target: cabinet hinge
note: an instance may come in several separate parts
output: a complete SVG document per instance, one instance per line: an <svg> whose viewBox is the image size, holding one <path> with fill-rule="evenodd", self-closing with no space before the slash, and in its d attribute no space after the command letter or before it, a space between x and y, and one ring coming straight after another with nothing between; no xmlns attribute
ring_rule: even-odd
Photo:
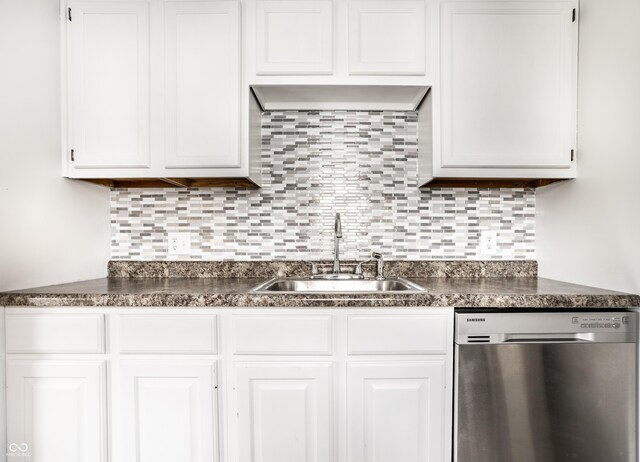
<svg viewBox="0 0 640 462"><path fill-rule="evenodd" d="M74 149L71 149L70 152L70 158L73 163L75 160Z"/></svg>
<svg viewBox="0 0 640 462"><path fill-rule="evenodd" d="M570 159L571 157L571 162L573 162L575 158L575 154L573 149L571 149L570 154L571 152Z"/></svg>
<svg viewBox="0 0 640 462"><path fill-rule="evenodd" d="M577 13L576 8L573 8L572 13L572 22L575 22L576 21L576 17Z"/></svg>
<svg viewBox="0 0 640 462"><path fill-rule="evenodd" d="M72 21L72 12L71 8L68 8L68 20L71 21Z"/></svg>

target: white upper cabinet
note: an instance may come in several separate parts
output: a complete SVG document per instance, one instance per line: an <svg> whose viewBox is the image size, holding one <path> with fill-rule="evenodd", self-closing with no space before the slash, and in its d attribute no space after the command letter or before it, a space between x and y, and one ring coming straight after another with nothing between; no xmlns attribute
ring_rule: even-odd
<svg viewBox="0 0 640 462"><path fill-rule="evenodd" d="M376 75L424 75L426 71L427 27L426 2L421 0L348 0L348 60L349 74Z"/></svg>
<svg viewBox="0 0 640 462"><path fill-rule="evenodd" d="M61 0L70 10L62 19L64 81L64 175L118 187L130 186L125 179L153 179L148 185L203 186L257 186L260 182L260 110L418 110L419 184L441 179L454 181L532 181L510 186L534 186L576 176L576 148L578 9L577 0L458 0Z"/></svg>
<svg viewBox="0 0 640 462"><path fill-rule="evenodd" d="M312 1L294 0L256 0L256 71L258 75L281 74L289 75L302 74L331 74L333 67L333 13L331 0L316 0Z"/></svg>
<svg viewBox="0 0 640 462"><path fill-rule="evenodd" d="M165 132L166 168L240 167L240 34L240 12L239 3L235 1L217 0L207 1L165 2L165 81L166 121Z"/></svg>
<svg viewBox="0 0 640 462"><path fill-rule="evenodd" d="M69 32L69 84L70 92L69 145L73 151L73 164L75 168L136 167L149 167L150 161L149 52L150 20L149 3L144 1L126 2L95 1L73 3Z"/></svg>
<svg viewBox="0 0 640 462"><path fill-rule="evenodd" d="M250 85L366 85L418 85L427 86L431 84L430 59L435 32L433 13L435 2L428 0L246 0L247 10L247 77Z"/></svg>
<svg viewBox="0 0 640 462"><path fill-rule="evenodd" d="M563 1L543 2L517 1L444 2L441 7L440 50L439 103L434 114L436 127L440 124L440 148L436 147L434 162L434 176L498 176L551 178L576 176L573 158L576 136L576 103L577 25L574 14L575 3Z"/></svg>
<svg viewBox="0 0 640 462"><path fill-rule="evenodd" d="M174 185L188 186L191 178L251 178L248 139L247 133L250 117L257 118L249 110L249 89L243 94L241 27L241 5L239 0L131 0L70 0L63 21L63 35L67 42L66 64L67 76L65 85L68 103L64 117L67 135L64 145L65 175L74 178L94 179L107 178L145 178L174 179Z"/></svg>

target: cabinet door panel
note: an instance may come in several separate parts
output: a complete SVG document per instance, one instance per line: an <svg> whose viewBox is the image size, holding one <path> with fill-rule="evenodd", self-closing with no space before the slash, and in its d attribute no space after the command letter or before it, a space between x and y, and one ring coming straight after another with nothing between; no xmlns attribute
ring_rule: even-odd
<svg viewBox="0 0 640 462"><path fill-rule="evenodd" d="M333 460L332 449L332 432L331 363L325 363L284 363L278 364L237 364L237 380L240 457L240 462L320 462Z"/></svg>
<svg viewBox="0 0 640 462"><path fill-rule="evenodd" d="M7 360L7 430L9 455L34 462L97 462L106 460L106 389L105 366L103 361Z"/></svg>
<svg viewBox="0 0 640 462"><path fill-rule="evenodd" d="M74 150L74 168L149 167L149 3L139 2L75 2L70 4L72 11L72 20L69 24L70 52L69 80L70 96L70 149Z"/></svg>
<svg viewBox="0 0 640 462"><path fill-rule="evenodd" d="M349 73L371 75L424 75L426 71L427 25L426 9L424 0L350 0L348 4L349 26L348 38L349 56Z"/></svg>
<svg viewBox="0 0 640 462"><path fill-rule="evenodd" d="M445 369L444 360L414 362L354 363L348 364L348 441L350 462L387 462L392 461L415 462L444 462L444 403L445 399L444 379Z"/></svg>
<svg viewBox="0 0 640 462"><path fill-rule="evenodd" d="M165 2L166 116L166 168L240 167L240 22L239 3L235 1L216 0L197 2Z"/></svg>
<svg viewBox="0 0 640 462"><path fill-rule="evenodd" d="M442 167L533 168L569 168L571 164L571 150L575 142L575 63L577 54L574 47L575 24L571 20L574 4L570 2L450 2L443 5L441 18L442 152Z"/></svg>
<svg viewBox="0 0 640 462"><path fill-rule="evenodd" d="M201 361L151 361L123 361L120 371L121 381L121 422L116 428L121 428L122 454L118 460L125 462L209 462L218 460L216 419L217 414L215 362Z"/></svg>
<svg viewBox="0 0 640 462"><path fill-rule="evenodd" d="M328 0L257 0L257 22L256 63L258 75L279 74L283 75L306 74L331 74L333 65L332 61L333 35L332 1Z"/></svg>

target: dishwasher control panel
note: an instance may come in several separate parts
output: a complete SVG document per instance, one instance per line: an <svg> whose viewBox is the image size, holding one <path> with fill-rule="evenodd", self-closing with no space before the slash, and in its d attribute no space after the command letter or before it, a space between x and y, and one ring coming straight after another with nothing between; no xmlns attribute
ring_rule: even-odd
<svg viewBox="0 0 640 462"><path fill-rule="evenodd" d="M619 329L624 325L628 325L630 321L630 316L626 313L611 316L611 315L600 316L602 315L592 316L588 314L583 316L572 316L572 325L579 325L580 328L587 329Z"/></svg>
<svg viewBox="0 0 640 462"><path fill-rule="evenodd" d="M636 312L614 312L511 312L507 313L491 312L455 313L455 339L458 344L503 343L518 343L621 342L636 343Z"/></svg>

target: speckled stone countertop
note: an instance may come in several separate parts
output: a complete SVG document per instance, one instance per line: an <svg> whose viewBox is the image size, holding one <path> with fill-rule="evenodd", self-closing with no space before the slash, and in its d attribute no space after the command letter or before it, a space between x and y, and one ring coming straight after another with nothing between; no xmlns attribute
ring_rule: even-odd
<svg viewBox="0 0 640 462"><path fill-rule="evenodd" d="M250 291L267 278L214 278L146 277L142 278L112 277L107 278L19 291L0 294L0 306L56 307L60 306L167 307L439 307L446 306L482 308L531 308L535 309L586 308L610 309L636 307L640 306L640 296L609 291L533 277L490 277L470 278L460 277L408 278L426 289L423 293L329 294L257 294Z"/></svg>

